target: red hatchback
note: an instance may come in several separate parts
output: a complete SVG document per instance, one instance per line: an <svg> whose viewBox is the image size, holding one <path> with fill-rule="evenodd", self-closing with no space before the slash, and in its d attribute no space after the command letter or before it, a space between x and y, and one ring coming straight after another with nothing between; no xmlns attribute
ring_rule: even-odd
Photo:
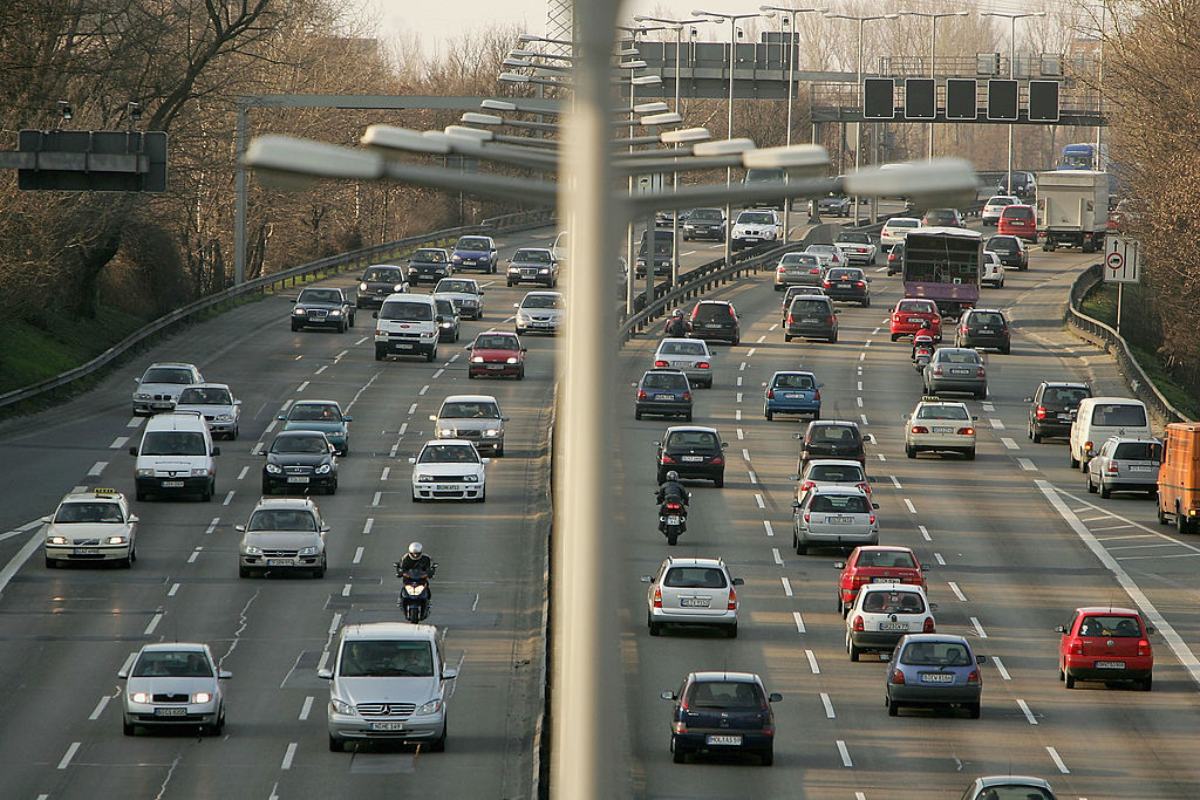
<svg viewBox="0 0 1200 800"><path fill-rule="evenodd" d="M915 336L920 330L922 323L927 321L930 325L929 333L937 342L942 340L941 323L941 316L934 301L925 299L906 298L898 301L890 316L890 336L892 341L907 336Z"/></svg>
<svg viewBox="0 0 1200 800"><path fill-rule="evenodd" d="M1073 689L1077 680L1134 682L1142 691L1150 691L1152 687L1153 654L1149 636L1154 630L1146 625L1138 612L1131 609L1104 606L1077 608L1069 624L1055 629L1061 634L1059 658L1059 679L1065 681L1066 688Z"/></svg>
<svg viewBox="0 0 1200 800"><path fill-rule="evenodd" d="M998 222L998 234L1016 236L1028 242L1037 243L1036 219L1033 207L1028 205L1009 205L1002 210Z"/></svg>
<svg viewBox="0 0 1200 800"><path fill-rule="evenodd" d="M483 376L524 378L526 349L516 334L498 331L488 331L479 334L469 348L471 353L468 370L468 378L473 379Z"/></svg>
<svg viewBox="0 0 1200 800"><path fill-rule="evenodd" d="M928 568L921 564L910 548L898 546L875 546L857 546L845 562L835 562L834 566L841 569L838 591L838 610L844 616L853 605L859 590L864 584L890 582L912 584L927 589L924 571Z"/></svg>

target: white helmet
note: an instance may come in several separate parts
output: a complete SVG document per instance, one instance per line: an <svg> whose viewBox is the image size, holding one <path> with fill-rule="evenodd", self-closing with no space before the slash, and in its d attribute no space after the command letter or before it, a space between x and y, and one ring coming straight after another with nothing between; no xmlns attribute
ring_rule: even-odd
<svg viewBox="0 0 1200 800"><path fill-rule="evenodd" d="M419 542L413 542L409 544L408 553L413 556L417 557L421 555L423 550L423 545Z"/></svg>

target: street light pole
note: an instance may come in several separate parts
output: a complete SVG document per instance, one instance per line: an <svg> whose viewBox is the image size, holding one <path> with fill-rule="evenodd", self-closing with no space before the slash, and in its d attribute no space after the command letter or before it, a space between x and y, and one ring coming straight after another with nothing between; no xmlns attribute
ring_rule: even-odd
<svg viewBox="0 0 1200 800"><path fill-rule="evenodd" d="M936 56L937 24L940 17L968 16L969 12L965 10L959 10L950 12L936 12L904 11L898 12L904 16L914 16L927 18L931 19L930 60L930 78L935 80L934 93L935 116L936 114ZM935 121L931 121L928 125L927 159L932 160L934 152Z"/></svg>

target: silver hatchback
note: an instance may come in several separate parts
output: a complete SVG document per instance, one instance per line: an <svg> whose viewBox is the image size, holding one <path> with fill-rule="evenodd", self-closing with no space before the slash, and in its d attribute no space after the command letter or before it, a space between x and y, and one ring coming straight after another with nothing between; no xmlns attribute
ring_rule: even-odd
<svg viewBox="0 0 1200 800"><path fill-rule="evenodd" d="M684 372L692 385L699 387L713 388L712 352L704 339L664 338L659 344L654 357L654 368L675 368Z"/></svg>
<svg viewBox="0 0 1200 800"><path fill-rule="evenodd" d="M837 486L822 487L818 486L811 489L801 500L793 501L793 546L797 554L805 555L810 547L830 547L846 549L861 545L877 545L879 537L879 527L875 511L878 507L862 489Z"/></svg>
<svg viewBox="0 0 1200 800"><path fill-rule="evenodd" d="M1087 463L1085 483L1089 493L1099 492L1106 499L1114 492L1144 492L1152 496L1157 492L1157 483L1162 454L1161 440L1150 438L1111 437L1106 441Z"/></svg>
<svg viewBox="0 0 1200 800"><path fill-rule="evenodd" d="M723 560L706 558L666 558L655 576L643 576L642 580L650 585L647 594L647 625L651 636L659 636L665 624L697 625L718 627L730 638L737 637L738 601L735 587L743 584L742 578L733 578Z"/></svg>

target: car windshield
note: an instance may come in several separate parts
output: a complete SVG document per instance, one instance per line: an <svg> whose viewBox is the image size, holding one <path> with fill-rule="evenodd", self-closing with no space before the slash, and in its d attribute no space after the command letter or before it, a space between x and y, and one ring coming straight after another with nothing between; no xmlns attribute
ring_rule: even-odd
<svg viewBox="0 0 1200 800"><path fill-rule="evenodd" d="M206 447L204 437L200 432L188 431L150 431L145 434L139 454L145 456L165 456L206 455Z"/></svg>
<svg viewBox="0 0 1200 800"><path fill-rule="evenodd" d="M342 648L338 673L340 677L432 677L434 664L431 644L425 641L410 641L362 640L345 642Z"/></svg>
<svg viewBox="0 0 1200 800"><path fill-rule="evenodd" d="M832 313L828 301L811 299L796 299L792 304L789 312L792 316L807 315L817 316L818 315L828 315Z"/></svg>
<svg viewBox="0 0 1200 800"><path fill-rule="evenodd" d="M473 281L450 279L442 279L435 287L435 292L446 292L459 293L478 294L477 284Z"/></svg>
<svg viewBox="0 0 1200 800"><path fill-rule="evenodd" d="M281 454L320 454L329 452L329 444L323 435L309 435L297 436L290 435L277 437L272 444L270 452Z"/></svg>
<svg viewBox="0 0 1200 800"><path fill-rule="evenodd" d="M860 440L859 433L856 428L845 425L815 425L810 428L807 438L809 442L814 442L838 444L855 444Z"/></svg>
<svg viewBox="0 0 1200 800"><path fill-rule="evenodd" d="M306 289L299 294L298 303L302 304L315 303L338 304L342 302L342 295L338 290L324 289Z"/></svg>
<svg viewBox="0 0 1200 800"><path fill-rule="evenodd" d="M723 218L723 212L717 209L695 209L688 217L688 221L720 222Z"/></svg>
<svg viewBox="0 0 1200 800"><path fill-rule="evenodd" d="M435 302L438 314L444 317L452 317L457 313L453 302L447 299L441 298L435 298Z"/></svg>
<svg viewBox="0 0 1200 800"><path fill-rule="evenodd" d="M1027 206L1009 206L1002 211L1002 217L1009 220L1013 219L1027 221L1033 220L1033 210Z"/></svg>
<svg viewBox="0 0 1200 800"><path fill-rule="evenodd" d="M141 382L149 384L169 384L188 385L194 383L192 370L182 368L171 368L149 368L143 376Z"/></svg>
<svg viewBox="0 0 1200 800"><path fill-rule="evenodd" d="M773 387L778 388L810 390L815 389L815 382L813 376L809 374L780 374L775 376Z"/></svg>
<svg viewBox="0 0 1200 800"><path fill-rule="evenodd" d="M931 314L935 312L935 307L933 303L929 301L913 300L902 300L897 307L897 312Z"/></svg>
<svg viewBox="0 0 1200 800"><path fill-rule="evenodd" d="M916 415L918 419L935 420L967 420L969 416L965 408L960 406L936 405L927 405L919 408Z"/></svg>
<svg viewBox="0 0 1200 800"><path fill-rule="evenodd" d="M120 523L124 521L122 512L119 504L114 502L73 502L61 504L54 518L54 523Z"/></svg>
<svg viewBox="0 0 1200 800"><path fill-rule="evenodd" d="M935 352L935 361L954 364L977 364L981 363L980 357L975 351L961 350L939 350Z"/></svg>
<svg viewBox="0 0 1200 800"><path fill-rule="evenodd" d="M916 228L920 226L920 221L916 219L907 218L903 219L894 219L887 222L886 227L890 229L903 228Z"/></svg>
<svg viewBox="0 0 1200 800"><path fill-rule="evenodd" d="M1077 406L1082 400L1091 396L1090 390L1083 387L1048 387L1044 393L1043 401L1066 404L1069 406Z"/></svg>
<svg viewBox="0 0 1200 800"><path fill-rule="evenodd" d="M488 401L456 401L444 403L438 416L444 418L498 419L501 415L496 404Z"/></svg>
<svg viewBox="0 0 1200 800"><path fill-rule="evenodd" d="M1125 615L1089 615L1084 618L1079 627L1079 636L1086 637L1119 638L1133 638L1141 636L1141 628L1136 617Z"/></svg>
<svg viewBox="0 0 1200 800"><path fill-rule="evenodd" d="M473 251L489 251L491 246L488 239L480 237L461 237L456 244L456 250Z"/></svg>
<svg viewBox="0 0 1200 800"><path fill-rule="evenodd" d="M379 319L386 320L413 321L432 321L434 317L433 308L430 303L395 300L396 301L385 302L379 313Z"/></svg>
<svg viewBox="0 0 1200 800"><path fill-rule="evenodd" d="M1147 425L1146 414L1143 406L1130 404L1097 404L1093 410L1091 424L1095 426L1112 427L1143 427Z"/></svg>
<svg viewBox="0 0 1200 800"><path fill-rule="evenodd" d="M418 261L438 263L446 261L446 254L441 249L421 249L416 251L411 260Z"/></svg>
<svg viewBox="0 0 1200 800"><path fill-rule="evenodd" d="M848 233L843 233L838 236L837 242L841 243L864 244L870 244L871 240L868 234L847 232Z"/></svg>
<svg viewBox="0 0 1200 800"><path fill-rule="evenodd" d="M784 266L805 267L818 266L820 262L816 255L805 253L790 253L785 255L781 258L780 265Z"/></svg>
<svg viewBox="0 0 1200 800"><path fill-rule="evenodd" d="M730 306L720 303L704 303L697 305L693 313L692 321L701 323L716 322L731 322L734 316Z"/></svg>
<svg viewBox="0 0 1200 800"><path fill-rule="evenodd" d="M719 448L719 443L717 438L713 433L704 431L676 431L669 435L666 442L667 449L704 449L715 450Z"/></svg>
<svg viewBox="0 0 1200 800"><path fill-rule="evenodd" d="M1005 323L1003 315L998 312L976 312L969 315L969 321L970 327L1004 327Z"/></svg>
<svg viewBox="0 0 1200 800"><path fill-rule="evenodd" d="M904 649L899 660L901 664L916 666L968 666L974 663L966 646L957 642L916 641L908 644Z"/></svg>
<svg viewBox="0 0 1200 800"><path fill-rule="evenodd" d="M1122 442L1117 445L1112 457L1121 460L1140 460L1159 461L1161 457L1161 445L1155 442Z"/></svg>
<svg viewBox="0 0 1200 800"><path fill-rule="evenodd" d="M765 212L741 212L737 218L736 224L742 225L746 224L767 225L774 224L775 219L773 214Z"/></svg>
<svg viewBox="0 0 1200 800"><path fill-rule="evenodd" d="M546 250L532 249L523 249L517 251L513 258L513 261L539 263L551 263L552 257L550 252Z"/></svg>
<svg viewBox="0 0 1200 800"><path fill-rule="evenodd" d="M512 351L519 350L519 341L516 337L508 335L496 335L480 334L475 341L474 347L478 349L488 349Z"/></svg>
<svg viewBox="0 0 1200 800"><path fill-rule="evenodd" d="M450 445L439 444L424 446L418 459L418 463L426 464L435 463L469 463L476 464L481 462L476 449L471 445Z"/></svg>
<svg viewBox="0 0 1200 800"><path fill-rule="evenodd" d="M688 389L688 383L686 376L682 373L658 372L648 372L643 376L642 383L643 389Z"/></svg>
<svg viewBox="0 0 1200 800"><path fill-rule="evenodd" d="M341 421L342 416L337 407L331 404L314 404L305 403L293 405L288 417L288 421L321 421L332 422Z"/></svg>
<svg viewBox="0 0 1200 800"><path fill-rule="evenodd" d="M863 276L862 270L852 269L833 269L828 273L827 278L831 281L843 281L862 280Z"/></svg>
<svg viewBox="0 0 1200 800"><path fill-rule="evenodd" d="M259 509L253 513L247 527L247 531L293 531L312 532L318 530L312 514L308 510L294 509Z"/></svg>
<svg viewBox="0 0 1200 800"><path fill-rule="evenodd" d="M862 611L873 613L896 614L920 614L925 612L926 608L924 600L918 592L906 591L870 591L864 597L862 603Z"/></svg>
<svg viewBox="0 0 1200 800"><path fill-rule="evenodd" d="M870 512L869 502L863 495L854 495L828 494L826 495L815 495L809 505L808 511L822 513L833 513L837 514L850 513L866 514Z"/></svg>
<svg viewBox="0 0 1200 800"><path fill-rule="evenodd" d="M132 677L141 678L167 677L172 678L205 677L213 677L213 668L206 654L199 651L145 651L139 656L132 672Z"/></svg>
<svg viewBox="0 0 1200 800"><path fill-rule="evenodd" d="M232 405L232 399L229 390L222 388L187 388L182 391L178 402L182 405Z"/></svg>
<svg viewBox="0 0 1200 800"><path fill-rule="evenodd" d="M806 477L810 480L822 482L847 483L856 483L864 481L864 477L861 468L856 465L816 464L809 469Z"/></svg>
<svg viewBox="0 0 1200 800"><path fill-rule="evenodd" d="M994 237L986 243L985 250L998 253L1014 253L1019 251L1019 246L1015 237Z"/></svg>
<svg viewBox="0 0 1200 800"><path fill-rule="evenodd" d="M397 268L385 268L375 267L365 271L362 280L365 282L380 282L396 284L403 282L403 272Z"/></svg>
<svg viewBox="0 0 1200 800"><path fill-rule="evenodd" d="M562 296L555 294L530 294L525 297L521 303L522 308L563 308Z"/></svg>
<svg viewBox="0 0 1200 800"><path fill-rule="evenodd" d="M693 683L689 691L688 702L689 708L729 708L760 709L765 705L757 685L749 682L719 681L703 681Z"/></svg>
<svg viewBox="0 0 1200 800"><path fill-rule="evenodd" d="M900 568L917 568L913 557L910 553L903 551L873 550L865 550L860 552L855 567Z"/></svg>
<svg viewBox="0 0 1200 800"><path fill-rule="evenodd" d="M708 355L706 345L701 341L671 341L661 343L657 353L660 355L671 355L704 356Z"/></svg>
<svg viewBox="0 0 1200 800"><path fill-rule="evenodd" d="M721 569L710 567L673 567L667 571L661 585L672 588L699 589L722 589L728 585Z"/></svg>
<svg viewBox="0 0 1200 800"><path fill-rule="evenodd" d="M956 214L951 211L931 211L926 213L925 218L927 222L937 223L944 222L951 222L956 221Z"/></svg>
<svg viewBox="0 0 1200 800"><path fill-rule="evenodd" d="M745 177L745 183L783 181L785 178L785 170L777 168L753 168L747 170Z"/></svg>

